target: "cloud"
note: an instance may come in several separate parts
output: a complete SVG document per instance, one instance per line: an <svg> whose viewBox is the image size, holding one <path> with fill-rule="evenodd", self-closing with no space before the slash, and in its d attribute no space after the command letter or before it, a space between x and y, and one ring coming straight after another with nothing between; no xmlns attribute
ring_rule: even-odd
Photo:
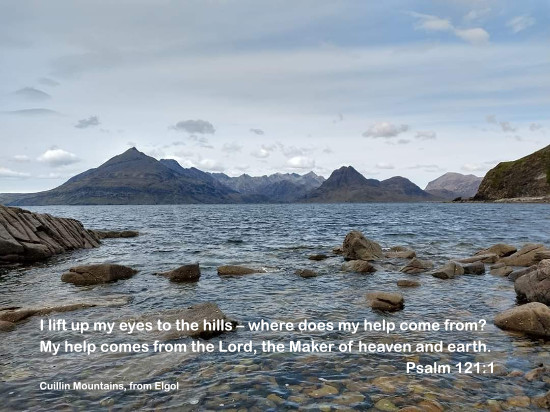
<svg viewBox="0 0 550 412"><path fill-rule="evenodd" d="M232 143L228 143L224 144L221 150L226 153L236 153L241 151L243 147L243 146L234 142Z"/></svg>
<svg viewBox="0 0 550 412"><path fill-rule="evenodd" d="M308 157L304 156L296 156L287 160L286 164L292 168L303 169L310 169L315 167L315 161L312 159Z"/></svg>
<svg viewBox="0 0 550 412"><path fill-rule="evenodd" d="M214 134L215 130L214 126L210 122L200 119L195 120L186 120L177 122L172 128L179 131L182 131L193 134Z"/></svg>
<svg viewBox="0 0 550 412"><path fill-rule="evenodd" d="M496 115L487 115L486 118L487 123L496 124L497 124Z"/></svg>
<svg viewBox="0 0 550 412"><path fill-rule="evenodd" d="M410 143L410 140L408 139L399 139L397 142L397 144L403 145L406 144Z"/></svg>
<svg viewBox="0 0 550 412"><path fill-rule="evenodd" d="M464 171L469 172L482 171L486 171L488 167L480 164L466 163L468 164L465 164L460 168Z"/></svg>
<svg viewBox="0 0 550 412"><path fill-rule="evenodd" d="M469 21L474 21L482 18L491 12L491 8L486 8L478 9L474 9L469 12L464 16L464 20Z"/></svg>
<svg viewBox="0 0 550 412"><path fill-rule="evenodd" d="M253 128L249 129L250 132L257 135L263 135L266 133L261 129L256 128Z"/></svg>
<svg viewBox="0 0 550 412"><path fill-rule="evenodd" d="M66 151L62 149L54 148L48 150L38 157L38 160L47 164L52 167L58 167L65 166L76 163L80 161L75 154Z"/></svg>
<svg viewBox="0 0 550 412"><path fill-rule="evenodd" d="M430 130L425 130L427 131L417 131L415 136L417 139L424 140L431 140L436 139L437 135L438 134L434 131Z"/></svg>
<svg viewBox="0 0 550 412"><path fill-rule="evenodd" d="M189 136L189 139L195 142L199 146L205 148L213 149L214 148L213 146L209 144L209 140L206 137L202 136L197 136L193 134Z"/></svg>
<svg viewBox="0 0 550 412"><path fill-rule="evenodd" d="M431 15L412 12L410 14L417 19L417 21L414 27L417 30L423 30L427 32L448 32L453 34L457 37L469 43L476 45L488 43L490 36L488 32L482 28L469 28L463 29L455 27L450 20Z"/></svg>
<svg viewBox="0 0 550 412"><path fill-rule="evenodd" d="M59 113L53 110L42 108L33 108L29 109L24 109L5 112L5 113L15 115L28 117L35 116L46 116L59 115Z"/></svg>
<svg viewBox="0 0 550 412"><path fill-rule="evenodd" d="M517 129L510 124L510 122L506 121L499 122L499 123L503 132L515 132Z"/></svg>
<svg viewBox="0 0 550 412"><path fill-rule="evenodd" d="M277 146L272 145L268 146L262 144L261 148L251 153L252 156L262 159L264 159L270 156L271 152L275 150Z"/></svg>
<svg viewBox="0 0 550 412"><path fill-rule="evenodd" d="M91 116L88 118L79 120L77 124L74 126L75 128L84 129L86 128L98 126L100 124L99 120L97 116Z"/></svg>
<svg viewBox="0 0 550 412"><path fill-rule="evenodd" d="M39 83L46 86L55 87L60 85L60 83L52 79L44 77L38 79L38 83Z"/></svg>
<svg viewBox="0 0 550 412"><path fill-rule="evenodd" d="M538 123L532 123L529 125L529 129L532 131L537 131L543 129L543 128L542 124Z"/></svg>
<svg viewBox="0 0 550 412"><path fill-rule="evenodd" d="M390 138L395 137L404 132L408 131L410 127L407 125L395 125L389 122L378 122L369 127L370 128L361 135L365 137L380 138Z"/></svg>
<svg viewBox="0 0 550 412"><path fill-rule="evenodd" d="M384 162L379 162L381 163L378 163L374 166L378 169L394 169L395 167L394 165Z"/></svg>
<svg viewBox="0 0 550 412"><path fill-rule="evenodd" d="M51 99L51 96L47 93L35 88L31 87L26 87L13 92L17 95L29 100L40 101Z"/></svg>
<svg viewBox="0 0 550 412"><path fill-rule="evenodd" d="M26 155L14 155L12 159L13 159L13 161L20 163L26 163L31 161L30 157Z"/></svg>
<svg viewBox="0 0 550 412"><path fill-rule="evenodd" d="M523 16L518 16L508 21L506 25L510 28L513 33L516 34L536 24L536 20L532 16L526 15L521 15Z"/></svg>
<svg viewBox="0 0 550 412"><path fill-rule="evenodd" d="M433 173L434 172L442 172L446 169L444 169L437 165L433 164L418 164L413 166L409 166L408 169L415 169L413 170L419 169L424 171Z"/></svg>
<svg viewBox="0 0 550 412"><path fill-rule="evenodd" d="M197 163L198 168L205 171L209 171L214 172L212 171L222 172L226 169L225 168L221 163L216 160L206 158L208 159L200 159Z"/></svg>
<svg viewBox="0 0 550 412"><path fill-rule="evenodd" d="M488 32L481 28L474 28L470 29L455 29L454 34L463 40L475 45L481 45L486 44L490 41L490 36Z"/></svg>
<svg viewBox="0 0 550 412"><path fill-rule="evenodd" d="M27 173L18 172L7 168L1 167L0 168L0 178L13 178L28 177L31 175Z"/></svg>

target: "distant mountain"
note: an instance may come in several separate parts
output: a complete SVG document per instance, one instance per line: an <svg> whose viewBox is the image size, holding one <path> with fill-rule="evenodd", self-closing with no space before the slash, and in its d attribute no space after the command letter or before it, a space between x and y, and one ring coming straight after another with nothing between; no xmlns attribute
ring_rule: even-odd
<svg viewBox="0 0 550 412"><path fill-rule="evenodd" d="M279 173L255 177L246 174L236 177L231 177L221 173L213 173L212 176L226 186L242 194L254 199L257 202L293 202L303 197L312 190L318 187L325 181L324 177L316 175L313 171L304 175L300 175L295 173L289 173L283 174Z"/></svg>
<svg viewBox="0 0 550 412"><path fill-rule="evenodd" d="M433 195L449 200L459 197L466 198L470 198L475 195L483 178L471 174L467 175L457 173L449 172L430 182L426 186L425 191Z"/></svg>
<svg viewBox="0 0 550 412"><path fill-rule="evenodd" d="M306 195L302 200L306 202L325 203L332 203L347 202L351 203L372 202L401 202L434 201L441 199L424 191L406 178L400 177L393 177L389 179L381 181L374 179L367 179L352 167L348 166L334 171L331 175L319 188L315 189Z"/></svg>
<svg viewBox="0 0 550 412"><path fill-rule="evenodd" d="M91 169L75 176L59 187L48 191L25 195L8 203L12 205L48 205L131 204L169 204L192 203L234 203L242 201L242 197L233 190L221 184L208 174L196 169L184 169L174 161L159 161L140 152L134 147L119 155L114 157L97 168Z"/></svg>
<svg viewBox="0 0 550 412"><path fill-rule="evenodd" d="M550 195L550 145L532 154L518 160L500 163L494 168L489 171L484 178L475 197L475 200L492 200L523 197L542 197Z"/></svg>

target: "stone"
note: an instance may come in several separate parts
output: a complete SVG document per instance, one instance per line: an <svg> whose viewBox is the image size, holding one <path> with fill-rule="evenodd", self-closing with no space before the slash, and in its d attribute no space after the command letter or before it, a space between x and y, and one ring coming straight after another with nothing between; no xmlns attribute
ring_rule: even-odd
<svg viewBox="0 0 550 412"><path fill-rule="evenodd" d="M496 326L504 330L520 332L530 335L544 337L550 337L550 308L543 303L534 302L512 308L496 315L494 322Z"/></svg>
<svg viewBox="0 0 550 412"><path fill-rule="evenodd" d="M433 264L431 261L418 259L419 258L413 258L407 265L400 269L400 273L401 272L409 274L416 274L425 272L433 268Z"/></svg>
<svg viewBox="0 0 550 412"><path fill-rule="evenodd" d="M539 262L543 260L550 259L550 250L542 250L544 251L537 252L535 253L534 258L535 262Z"/></svg>
<svg viewBox="0 0 550 412"><path fill-rule="evenodd" d="M437 278L444 279L452 279L460 275L464 275L464 269L462 265L454 261L450 261L444 266L436 270L432 275Z"/></svg>
<svg viewBox="0 0 550 412"><path fill-rule="evenodd" d="M423 400L417 405L425 412L440 412L444 411L444 409L442 405L438 402L434 400Z"/></svg>
<svg viewBox="0 0 550 412"><path fill-rule="evenodd" d="M488 253L486 254L481 254L466 258L458 259L457 262L465 264L470 263L479 262L488 263L488 264L492 263L496 263L499 259L498 255L494 253Z"/></svg>
<svg viewBox="0 0 550 412"><path fill-rule="evenodd" d="M332 252L337 255L342 255L344 253L343 248L342 246L337 246L332 249Z"/></svg>
<svg viewBox="0 0 550 412"><path fill-rule="evenodd" d="M219 276L239 276L251 274L262 273L266 273L265 269L260 268L258 269L235 265L225 265L218 267L217 271Z"/></svg>
<svg viewBox="0 0 550 412"><path fill-rule="evenodd" d="M528 302L539 302L550 306L550 259L541 261L537 266L537 269L518 278L514 283L514 287L519 301Z"/></svg>
<svg viewBox="0 0 550 412"><path fill-rule="evenodd" d="M333 386L326 384L320 388L314 389L309 392L308 393L309 396L313 398L320 398L324 397L337 395L339 393L338 389Z"/></svg>
<svg viewBox="0 0 550 412"><path fill-rule="evenodd" d="M492 246L486 249L481 250L474 254L477 255L495 254L499 257L504 257L509 256L516 252L517 248L513 246L506 244L499 243Z"/></svg>
<svg viewBox="0 0 550 412"><path fill-rule="evenodd" d="M492 265L490 268L490 273L493 275L505 277L509 275L509 274L513 272L513 268L503 263L499 263Z"/></svg>
<svg viewBox="0 0 550 412"><path fill-rule="evenodd" d="M421 285L419 282L412 280L404 279L402 279L397 281L397 286L402 287L417 287Z"/></svg>
<svg viewBox="0 0 550 412"><path fill-rule="evenodd" d="M369 273L373 273L377 270L374 266L367 261L359 260L353 260L346 262L342 265L341 270L344 272Z"/></svg>
<svg viewBox="0 0 550 412"><path fill-rule="evenodd" d="M513 254L507 257L502 258L502 262L510 266L523 266L527 267L535 264L539 262L535 259L535 255L539 252L545 251L547 249L541 244L525 244L520 250Z"/></svg>
<svg viewBox="0 0 550 412"><path fill-rule="evenodd" d="M537 380L541 380L542 377L550 374L550 369L544 366L540 366L528 372L524 375L524 377L527 381L532 382Z"/></svg>
<svg viewBox="0 0 550 412"><path fill-rule="evenodd" d="M158 275L166 277L173 282L195 282L199 281L201 273L200 268L198 263L194 264L190 264L181 266L178 268L168 272L158 273Z"/></svg>
<svg viewBox="0 0 550 412"><path fill-rule="evenodd" d="M385 412L397 412L399 409L391 400L387 398L383 398L376 402L374 406L378 410Z"/></svg>
<svg viewBox="0 0 550 412"><path fill-rule="evenodd" d="M0 320L0 332L9 332L14 330L15 328L15 323L8 321Z"/></svg>
<svg viewBox="0 0 550 412"><path fill-rule="evenodd" d="M69 268L69 272L64 273L60 279L64 282L71 283L78 286L86 286L107 283L130 278L135 275L137 271L128 267L116 264L99 264L95 265L88 265Z"/></svg>
<svg viewBox="0 0 550 412"><path fill-rule="evenodd" d="M94 230L93 232L96 234L99 239L118 238L130 238L137 237L141 234L137 231L130 230L118 231L110 231Z"/></svg>
<svg viewBox="0 0 550 412"><path fill-rule="evenodd" d="M316 254L308 256L308 259L311 260L316 261L320 261L324 260L328 258L328 256L324 254Z"/></svg>
<svg viewBox="0 0 550 412"><path fill-rule="evenodd" d="M372 309L383 311L395 311L402 310L404 306L404 299L402 295L398 293L391 293L379 291L374 291L366 294L368 302Z"/></svg>
<svg viewBox="0 0 550 412"><path fill-rule="evenodd" d="M530 405L530 398L527 396L513 396L515 397L508 398L506 401L506 405L510 407L523 408L529 407Z"/></svg>
<svg viewBox="0 0 550 412"><path fill-rule="evenodd" d="M521 277L532 272L537 270L537 266L533 264L533 266L526 268L514 270L508 274L508 279L513 282L514 282Z"/></svg>
<svg viewBox="0 0 550 412"><path fill-rule="evenodd" d="M383 258L384 256L381 246L377 243L364 237L362 233L358 231L352 231L347 234L343 243L343 255L346 260L364 260L368 261L377 260Z"/></svg>
<svg viewBox="0 0 550 412"><path fill-rule="evenodd" d="M536 407L543 409L550 409L550 392L549 390L546 394L538 396L531 398L531 404Z"/></svg>
<svg viewBox="0 0 550 412"><path fill-rule="evenodd" d="M480 275L485 274L485 266L483 262L478 261L473 263L463 265L464 273L465 274L469 274Z"/></svg>
<svg viewBox="0 0 550 412"><path fill-rule="evenodd" d="M298 269L300 270L296 270L295 273L296 274L304 278L309 278L316 277L319 275L315 271L307 269Z"/></svg>
<svg viewBox="0 0 550 412"><path fill-rule="evenodd" d="M401 246L396 246L391 248L385 253L385 257L388 258L411 259L417 256L415 251L405 247Z"/></svg>

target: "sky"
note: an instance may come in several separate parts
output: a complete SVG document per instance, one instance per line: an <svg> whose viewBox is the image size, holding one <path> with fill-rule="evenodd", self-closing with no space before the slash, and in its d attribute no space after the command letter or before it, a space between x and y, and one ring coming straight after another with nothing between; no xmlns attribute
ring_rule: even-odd
<svg viewBox="0 0 550 412"><path fill-rule="evenodd" d="M382 180L399 174L421 186L449 171L482 176L499 162L519 158L550 144L550 3L546 0L229 0L89 0L20 0L0 2L0 192L32 192L54 188L76 174L98 165L133 146L156 158L174 158L184 166L236 176L313 171L326 177L342 165L351 165L367 177Z"/></svg>

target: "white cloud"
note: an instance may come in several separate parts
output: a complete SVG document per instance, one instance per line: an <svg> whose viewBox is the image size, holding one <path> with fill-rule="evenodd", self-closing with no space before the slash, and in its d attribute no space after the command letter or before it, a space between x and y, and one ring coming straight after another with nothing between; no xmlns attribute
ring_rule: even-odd
<svg viewBox="0 0 550 412"><path fill-rule="evenodd" d="M515 132L517 129L510 124L510 122L506 121L504 121L499 123L501 127L503 132Z"/></svg>
<svg viewBox="0 0 550 412"><path fill-rule="evenodd" d="M521 15L523 16L518 16L512 19L507 22L507 26L511 29L514 34L518 33L534 25L536 21L532 16L526 15Z"/></svg>
<svg viewBox="0 0 550 412"><path fill-rule="evenodd" d="M436 139L437 135L438 134L434 131L430 130L425 130L427 131L417 131L416 135L414 136L418 139L423 140L429 140Z"/></svg>
<svg viewBox="0 0 550 412"><path fill-rule="evenodd" d="M490 37L489 33L485 30L481 28L473 28L469 29L455 29L454 34L463 40L475 45L479 45L488 44Z"/></svg>
<svg viewBox="0 0 550 412"><path fill-rule="evenodd" d="M271 145L269 146L263 145L259 149L253 152L251 152L251 155L258 158L264 159L270 156L271 152L275 150L277 146Z"/></svg>
<svg viewBox="0 0 550 412"><path fill-rule="evenodd" d="M50 149L48 150L38 157L38 160L47 164L52 167L57 167L64 166L76 163L80 161L76 155L72 153L66 151L62 149L56 149Z"/></svg>
<svg viewBox="0 0 550 412"><path fill-rule="evenodd" d="M234 142L230 143L225 143L222 148L221 150L226 153L236 153L241 151L243 147L243 146L238 144Z"/></svg>
<svg viewBox="0 0 550 412"><path fill-rule="evenodd" d="M214 126L210 122L200 119L195 120L186 120L177 122L172 128L176 130L194 134L214 134L215 130Z"/></svg>
<svg viewBox="0 0 550 412"><path fill-rule="evenodd" d="M86 128L98 126L100 123L99 118L96 116L91 116L88 118L82 119L78 121L78 123L74 126L75 128L84 129Z"/></svg>
<svg viewBox="0 0 550 412"><path fill-rule="evenodd" d="M315 161L312 159L308 157L304 156L296 156L287 160L287 165L293 168L304 169L310 169L315 167Z"/></svg>
<svg viewBox="0 0 550 412"><path fill-rule="evenodd" d="M29 177L30 175L31 174L19 172L4 167L0 167L0 178L12 178Z"/></svg>
<svg viewBox="0 0 550 412"><path fill-rule="evenodd" d="M488 8L474 9L469 12L464 16L464 20L469 21L474 21L482 18L491 12L491 8L486 7Z"/></svg>
<svg viewBox="0 0 550 412"><path fill-rule="evenodd" d="M250 132L257 135L263 135L266 133L261 129L256 128L253 128L249 129Z"/></svg>
<svg viewBox="0 0 550 412"><path fill-rule="evenodd" d="M207 158L205 159L200 159L197 166L200 170L207 171L217 171L222 172L226 169L225 168L221 163L216 160Z"/></svg>
<svg viewBox="0 0 550 412"><path fill-rule="evenodd" d="M383 162L379 162L381 163L378 163L374 166L378 169L394 169L395 167L395 166L389 163Z"/></svg>
<svg viewBox="0 0 550 412"><path fill-rule="evenodd" d="M529 125L529 129L532 131L537 131L543 129L543 128L542 124L538 123L532 123Z"/></svg>
<svg viewBox="0 0 550 412"><path fill-rule="evenodd" d="M368 130L361 135L365 137L380 138L390 138L398 136L400 134L409 130L409 126L404 124L400 125L395 125L389 122L384 121L382 122L378 122L370 126Z"/></svg>
<svg viewBox="0 0 550 412"><path fill-rule="evenodd" d="M464 171L469 172L482 171L486 171L487 169L487 167L480 164L469 163L465 164L460 168Z"/></svg>
<svg viewBox="0 0 550 412"><path fill-rule="evenodd" d="M414 27L418 30L423 30L429 32L448 32L469 43L476 45L484 44L488 43L490 36L488 32L482 28L467 28L463 29L455 27L450 20L438 17L434 15L430 15L412 12L411 15L417 19L417 22Z"/></svg>
<svg viewBox="0 0 550 412"><path fill-rule="evenodd" d="M14 161L20 163L26 163L31 161L30 157L26 155L14 155L13 158Z"/></svg>
<svg viewBox="0 0 550 412"><path fill-rule="evenodd" d="M495 124L497 123L496 116L497 115L487 115L486 118L486 120L488 123Z"/></svg>

